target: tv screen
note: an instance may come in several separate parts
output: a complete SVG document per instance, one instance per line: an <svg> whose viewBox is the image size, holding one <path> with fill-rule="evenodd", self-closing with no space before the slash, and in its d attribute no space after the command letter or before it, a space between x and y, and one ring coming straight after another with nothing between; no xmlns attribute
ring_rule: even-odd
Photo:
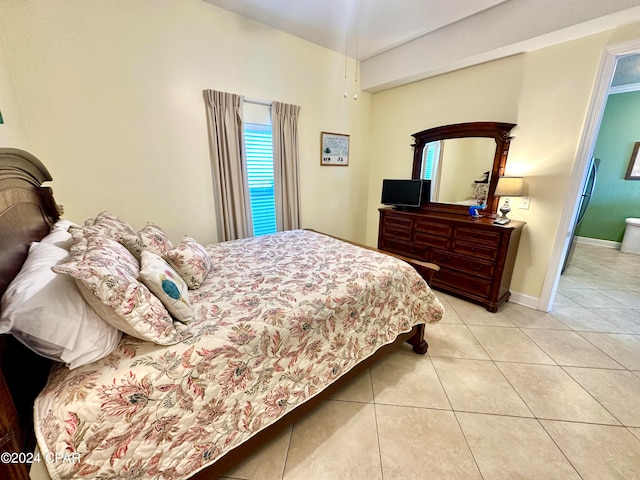
<svg viewBox="0 0 640 480"><path fill-rule="evenodd" d="M412 180L390 179L383 179L381 204L406 207L419 207L421 203L423 185L422 180L410 179Z"/></svg>

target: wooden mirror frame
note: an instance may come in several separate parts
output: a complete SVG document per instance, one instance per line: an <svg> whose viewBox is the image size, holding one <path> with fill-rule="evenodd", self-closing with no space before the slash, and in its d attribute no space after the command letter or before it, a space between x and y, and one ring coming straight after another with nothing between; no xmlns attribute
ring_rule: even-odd
<svg viewBox="0 0 640 480"><path fill-rule="evenodd" d="M413 134L415 141L413 145L414 151L412 174L412 179L421 179L421 173L424 147L429 143L434 141L458 138L475 137L493 138L496 143L496 148L490 178L486 206L480 213L486 215L496 215L499 199L494 194L499 176L504 175L510 143L513 138L509 133L517 124L494 122L470 122L436 127ZM434 211L444 211L453 213L468 214L468 206L435 202L425 203L421 208Z"/></svg>

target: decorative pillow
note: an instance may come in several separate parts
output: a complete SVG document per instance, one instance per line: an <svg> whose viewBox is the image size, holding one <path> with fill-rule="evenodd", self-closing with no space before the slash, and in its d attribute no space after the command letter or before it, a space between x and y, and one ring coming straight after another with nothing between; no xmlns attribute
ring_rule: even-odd
<svg viewBox="0 0 640 480"><path fill-rule="evenodd" d="M130 224L107 211L105 211L100 213L94 218L87 219L84 223L82 230L85 236L105 236L120 241L122 236L135 234Z"/></svg>
<svg viewBox="0 0 640 480"><path fill-rule="evenodd" d="M49 234L42 239L41 239L39 243L53 245L68 251L73 244L72 236L68 230L71 226L77 228L77 225L67 220L58 220L52 227Z"/></svg>
<svg viewBox="0 0 640 480"><path fill-rule="evenodd" d="M197 289L204 280L212 267L212 262L210 257L204 247L199 244L191 237L185 236L179 245L174 249L166 253L165 257L171 265L185 281L190 289Z"/></svg>
<svg viewBox="0 0 640 480"><path fill-rule="evenodd" d="M191 320L191 308L188 296L188 287L185 282L166 261L159 256L147 250L141 252L141 264L140 277L142 281L160 300L175 319L184 322Z"/></svg>
<svg viewBox="0 0 640 480"><path fill-rule="evenodd" d="M164 231L158 226L149 221L144 228L136 233L122 236L121 241L139 262L141 259L141 251L147 250L158 255L163 256L169 251L173 249L173 245Z"/></svg>
<svg viewBox="0 0 640 480"><path fill-rule="evenodd" d="M482 200L482 201L486 200L488 192L488 183L479 183L475 184L473 193L472 197L473 199Z"/></svg>
<svg viewBox="0 0 640 480"><path fill-rule="evenodd" d="M125 247L111 238L97 236L80 240L87 242L86 250L81 258L76 257L68 262L53 268L55 272L68 274L74 277L83 295L105 322L134 337L165 345L178 343L190 335L186 332L177 330L168 312L159 300L137 279L139 272L138 262Z"/></svg>
<svg viewBox="0 0 640 480"><path fill-rule="evenodd" d="M62 229L46 237L39 243L33 243L29 250L28 256L21 270L9 286L2 299L0 323L0 333L12 333L15 338L37 353L47 358L67 364L72 369L97 360L109 354L116 348L121 337L121 332L101 319L82 297L73 279L66 275L59 275L50 270L54 265L68 257L68 252L51 241L65 233L70 239L70 235Z"/></svg>

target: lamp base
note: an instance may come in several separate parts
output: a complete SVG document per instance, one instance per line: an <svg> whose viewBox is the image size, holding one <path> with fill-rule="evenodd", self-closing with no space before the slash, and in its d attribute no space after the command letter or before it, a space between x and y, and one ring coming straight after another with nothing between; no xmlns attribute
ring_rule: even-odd
<svg viewBox="0 0 640 480"><path fill-rule="evenodd" d="M495 220L494 219L494 224L504 225L510 222L510 220L507 216L507 215L511 210L509 204L509 199L507 198L504 203L502 207L499 209L501 213L501 216Z"/></svg>

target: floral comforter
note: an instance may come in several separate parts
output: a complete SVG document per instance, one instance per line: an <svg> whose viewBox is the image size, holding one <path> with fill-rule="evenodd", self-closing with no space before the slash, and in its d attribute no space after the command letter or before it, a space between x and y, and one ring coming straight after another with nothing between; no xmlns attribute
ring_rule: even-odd
<svg viewBox="0 0 640 480"><path fill-rule="evenodd" d="M176 345L166 347L124 336L117 350L100 361L71 371L63 367L55 370L35 403L36 436L44 458L61 460L46 463L53 479L153 478L171 480L188 478L319 392L385 344L391 343L399 333L408 332L414 324L438 322L444 309L421 277L407 264L392 257L354 246L314 232L293 231L208 246L214 265L204 284L190 295L194 317L188 325L192 337Z"/></svg>

